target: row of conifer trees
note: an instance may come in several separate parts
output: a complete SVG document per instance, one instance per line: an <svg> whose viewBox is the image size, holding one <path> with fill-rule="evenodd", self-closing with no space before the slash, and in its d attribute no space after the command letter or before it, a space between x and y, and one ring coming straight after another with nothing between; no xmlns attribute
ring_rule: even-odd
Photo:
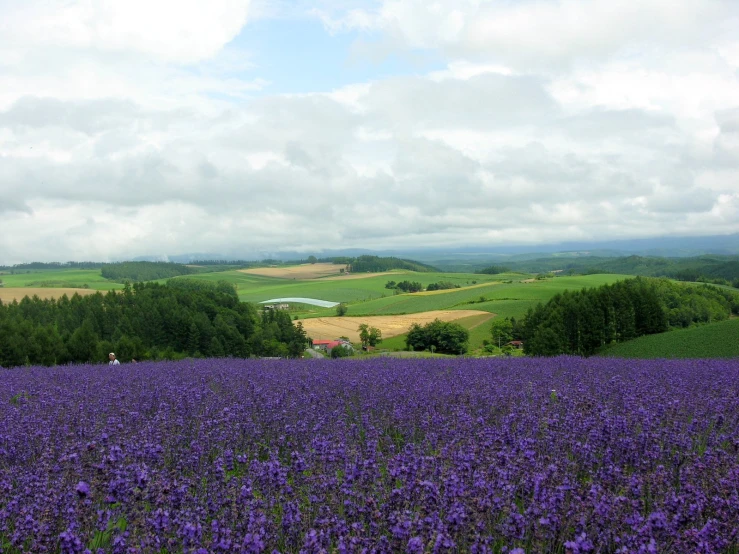
<svg viewBox="0 0 739 554"><path fill-rule="evenodd" d="M115 352L121 361L155 359L173 359L189 356L219 357L224 356L243 357L260 356L299 357L309 343L302 326L293 324L288 313L272 310L260 312L254 305L240 302L231 284L179 279L164 285L153 283L138 283L126 286L122 291L44 300L35 297L0 305L0 366L11 367L27 364L47 365L106 361L108 352Z"/></svg>

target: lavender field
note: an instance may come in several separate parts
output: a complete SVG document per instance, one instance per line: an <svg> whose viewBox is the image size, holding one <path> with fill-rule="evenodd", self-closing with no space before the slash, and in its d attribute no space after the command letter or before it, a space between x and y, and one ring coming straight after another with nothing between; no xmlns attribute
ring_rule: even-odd
<svg viewBox="0 0 739 554"><path fill-rule="evenodd" d="M0 370L0 552L128 553L315 552L563 552L739 553L739 360L648 361L563 358L548 359L477 360L465 359L422 360L378 359L369 362L200 360L174 363Z"/></svg>

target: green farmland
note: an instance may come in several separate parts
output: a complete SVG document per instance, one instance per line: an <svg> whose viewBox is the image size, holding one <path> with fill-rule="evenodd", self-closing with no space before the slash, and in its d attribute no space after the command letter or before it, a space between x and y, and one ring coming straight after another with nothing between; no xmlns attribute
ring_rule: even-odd
<svg viewBox="0 0 739 554"><path fill-rule="evenodd" d="M12 273L5 271L0 277L4 284L5 288L19 288L23 287L36 288L87 288L104 291L118 289L122 289L124 285L106 280L101 274L100 269L41 269L37 270L25 270Z"/></svg>
<svg viewBox="0 0 739 554"><path fill-rule="evenodd" d="M498 317L522 317L528 309L562 291L603 285L627 278L620 275L597 275L562 277L534 280L531 275L516 273L489 275L462 273L420 273L402 270L390 271L377 275L317 278L304 280L263 276L236 270L199 273L175 278L203 280L212 282L225 281L235 286L241 301L257 303L275 298L301 297L345 303L348 309L347 316L352 317L410 314L435 310L477 310L494 314ZM58 288L84 288L103 291L123 288L122 284L105 280L98 269L60 269L56 270L30 270L1 276L7 289ZM385 286L390 280L419 282L426 288L429 284L445 281L461 287L441 291L399 294ZM478 316L459 320L461 324L470 330L470 351L480 348L483 340L489 338L490 317ZM291 314L301 319L335 316L335 308L322 308L291 303ZM405 335L387 339L382 345L382 349L401 350L405 348ZM166 283L166 278L157 282Z"/></svg>
<svg viewBox="0 0 739 554"><path fill-rule="evenodd" d="M225 281L233 285L241 301L256 303L279 298L308 298L344 303L347 308L346 316L361 323L364 317L405 315L440 310L476 310L490 314L462 318L457 321L470 331L469 353L478 353L483 346L483 341L490 340L491 317L520 319L531 308L565 291L592 288L630 278L626 275L604 274L553 277L537 280L530 274L510 273L493 275L466 273L422 273L405 270L394 270L376 274L327 275L308 279L259 275L235 269L223 271L223 267L201 268L202 272L175 278L214 282ZM607 348L601 354L606 356L647 358L664 357L724 357L739 356L739 318L689 329L648 336ZM124 288L122 284L105 279L99 269L64 268L7 270L0 272L5 300L36 294L42 297L53 289L88 289L80 292L105 291ZM432 283L447 282L460 287L445 290L405 293L386 288L387 281L403 281L418 282L425 288ZM336 315L336 308L325 308L290 302L290 316L296 319L330 318ZM406 334L384 339L381 350L404 350ZM164 285L168 279L157 280Z"/></svg>
<svg viewBox="0 0 739 554"><path fill-rule="evenodd" d="M613 275L588 275L590 276L563 277L527 282L519 281L511 283L491 282L483 286L475 286L432 294L422 293L396 295L369 301L356 305L349 304L349 315L389 315L448 309L471 309L491 312L503 317L522 317L528 309L539 303L548 301L552 296L565 290L578 289L585 287L595 287L625 279L627 276Z"/></svg>
<svg viewBox="0 0 739 554"><path fill-rule="evenodd" d="M732 319L690 328L652 335L645 336L609 347L603 351L602 355L611 357L634 358L710 358L739 357L739 319Z"/></svg>
<svg viewBox="0 0 739 554"><path fill-rule="evenodd" d="M529 307L567 289L597 286L625 278L617 275L596 275L573 277L564 277L528 282L530 276L523 274L484 275L456 273L418 273L407 271L393 271L360 279L357 274L346 278L298 280L261 276L235 270L231 271L194 274L178 278L212 281L226 281L234 285L241 301L256 303L274 298L301 297L347 303L350 315L390 315L442 309L474 309L518 317L524 314ZM124 288L122 284L105 280L97 269L63 269L59 270L34 270L13 274L6 273L1 276L6 288L40 287L57 288L85 288L104 291ZM391 280L398 282L404 280L420 282L424 287L439 281L448 281L462 288L432 293L414 293L398 294L384 286ZM332 315L333 310L309 308L301 317Z"/></svg>
<svg viewBox="0 0 739 554"><path fill-rule="evenodd" d="M389 271L381 275L358 278L358 274L341 278L329 278L306 280L295 280L260 276L239 271L229 271L216 273L205 273L186 276L180 278L226 281L236 286L239 297L242 301L257 302L284 297L300 297L356 304L392 296L394 291L384 287L389 280L397 281L407 280L420 282L424 287L431 283L442 281L448 281L464 288L475 284L493 283L502 280L525 280L529 275L518 274L496 275L484 275L449 273L418 273L407 271Z"/></svg>

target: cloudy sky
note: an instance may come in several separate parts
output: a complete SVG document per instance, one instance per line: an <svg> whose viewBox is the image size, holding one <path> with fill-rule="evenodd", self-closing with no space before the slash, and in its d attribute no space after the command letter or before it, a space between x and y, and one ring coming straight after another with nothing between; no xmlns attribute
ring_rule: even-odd
<svg viewBox="0 0 739 554"><path fill-rule="evenodd" d="M739 2L731 0L359 0L0 0L0 262L122 259L137 256L193 252L244 253L350 247L397 248L515 244L642 237L722 234L739 232Z"/></svg>

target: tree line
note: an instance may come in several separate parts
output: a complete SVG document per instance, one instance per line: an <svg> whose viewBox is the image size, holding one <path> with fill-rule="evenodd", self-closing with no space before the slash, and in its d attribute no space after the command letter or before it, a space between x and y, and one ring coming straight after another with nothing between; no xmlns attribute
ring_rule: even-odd
<svg viewBox="0 0 739 554"><path fill-rule="evenodd" d="M126 286L122 291L44 300L35 297L0 305L0 366L11 367L27 364L36 365L96 362L107 360L108 352L115 352L121 361L175 359L187 356L200 357L245 357L258 356L299 357L309 343L302 325L294 325L287 313L276 310L267 310L260 313L254 305L240 302L233 287L226 282L214 283L177 278L164 285L153 283L138 283Z"/></svg>
<svg viewBox="0 0 739 554"><path fill-rule="evenodd" d="M72 269L96 269L101 267L102 263L98 262L76 262L71 261L67 262L34 262L11 265L0 265L0 270L18 271L35 270L49 270Z"/></svg>
<svg viewBox="0 0 739 554"><path fill-rule="evenodd" d="M123 283L127 281L135 282L139 282L173 278L179 276L187 275L199 272L198 268L193 268L182 264L166 262L153 262L142 261L138 262L121 262L104 264L101 269L101 276L112 281Z"/></svg>
<svg viewBox="0 0 739 554"><path fill-rule="evenodd" d="M408 293L419 292L423 290L423 286L421 282L413 281L413 282L406 280L400 282L396 282L392 280L386 283L385 286L386 289L395 290L399 290Z"/></svg>
<svg viewBox="0 0 739 554"><path fill-rule="evenodd" d="M568 258L556 256L520 261L507 262L506 266L494 265L477 270L477 273L493 274L509 272L539 273L543 272L560 271L562 275L581 274L618 274L651 277L666 277L677 280L693 282L705 282L730 286L739 289L739 256L719 255L708 255L680 258L632 255L616 257L587 256Z"/></svg>
<svg viewBox="0 0 739 554"><path fill-rule="evenodd" d="M429 291L448 290L452 289L461 288L460 285L453 283L449 281L441 281L437 282L428 284L425 290Z"/></svg>
<svg viewBox="0 0 739 554"><path fill-rule="evenodd" d="M685 285L668 280L637 277L601 287L576 291L566 291L553 297L550 301L530 309L522 320L511 322L510 337L523 340L525 352L531 355L553 355L562 354L591 355L606 345L630 340L638 337L693 325L726 319L732 314L739 314L739 295L730 291L707 285ZM505 333L508 329L499 324L493 326L493 340L497 333Z"/></svg>
<svg viewBox="0 0 739 554"><path fill-rule="evenodd" d="M497 265L492 265L479 270L475 273L482 274L488 274L493 275L512 272L509 267Z"/></svg>
<svg viewBox="0 0 739 554"><path fill-rule="evenodd" d="M420 272L435 272L439 270L420 262L393 257L383 257L368 255L363 255L353 259L349 263L350 271L357 273L360 272L382 272L394 269L399 269Z"/></svg>

